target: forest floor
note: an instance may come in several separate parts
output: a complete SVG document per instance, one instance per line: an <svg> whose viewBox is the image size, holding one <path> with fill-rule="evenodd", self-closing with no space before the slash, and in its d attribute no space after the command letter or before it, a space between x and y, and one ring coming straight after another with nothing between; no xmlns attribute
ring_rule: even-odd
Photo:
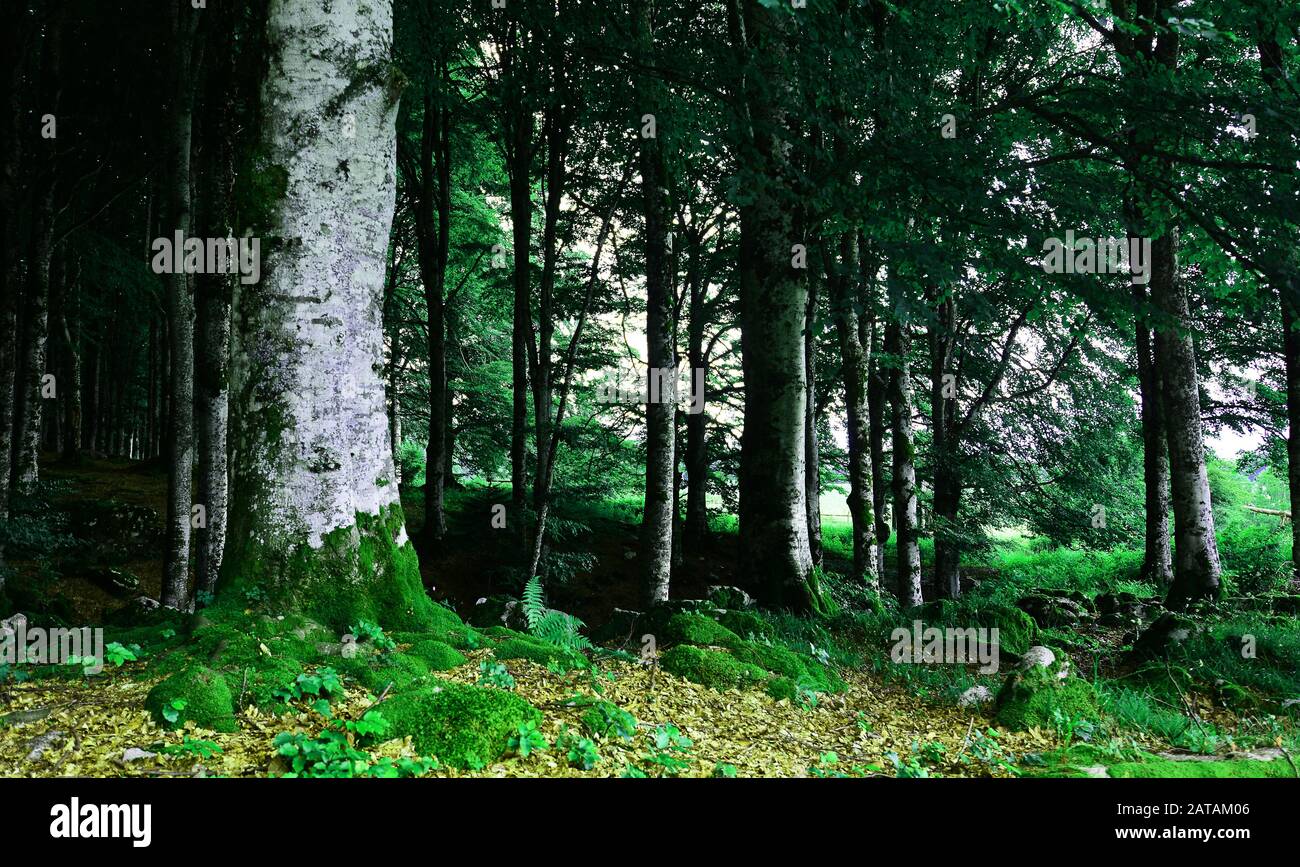
<svg viewBox="0 0 1300 867"><path fill-rule="evenodd" d="M1300 777L1293 758L1300 749L1296 704L1283 697L1297 682L1294 623L1271 618L1258 629L1277 670L1250 681L1228 702L1221 676L1208 683L1172 674L1163 688L1123 661L1124 630L1089 622L1070 629L1044 629L1039 639L1067 649L1076 671L1092 676L1101 699L1096 719L1062 719L1020 730L999 723L992 705L959 706L955 697L980 684L996 693L1002 676L982 676L970 666L892 665L877 632L884 622L848 612L830 630L780 615L771 621L778 643L816 653L809 636L831 650L840 689L776 699L759 685L713 689L624 654L599 655L591 667L572 670L518 658L501 660L517 694L543 713L538 729L546 748L518 750L473 769L418 766L420 775L441 776L1242 776ZM386 692L348 681L327 711L308 702L291 703L278 714L243 702L245 674L232 731L211 731L190 722L170 731L145 709L145 697L168 671L159 661L182 651L184 637L165 632L162 642L91 677L66 670L28 679L0 670L0 776L267 776L290 771L280 745L289 732L321 739L385 701ZM50 467L48 499L30 508L29 547L63 553L14 562L20 576L15 603L69 624L113 622L131 593L156 594L159 566L151 550L161 509L163 477L144 467L96 461L78 468ZM570 569L550 602L599 626L614 608L635 606L636 505L624 503L560 504L561 559ZM518 594L508 574L493 564L500 547L487 531L492 492L481 490L452 492L452 535L443 557L421 556L432 594L482 628L496 618L474 602ZM714 552L687 563L674 596L699 599L714 584L741 585L730 566L735 540L722 527ZM587 743L588 755L575 757L574 747L591 701L608 701L635 718L635 731ZM410 738L375 744L348 735L360 768L408 768L419 758ZM477 685L498 661L491 647L468 647L461 663L427 677ZM975 568L985 581L1026 571L1012 558L1002 565ZM833 572L844 552L833 531L828 534L828 566ZM110 567L86 550L113 553ZM409 505L412 526L420 522L418 502Z"/></svg>

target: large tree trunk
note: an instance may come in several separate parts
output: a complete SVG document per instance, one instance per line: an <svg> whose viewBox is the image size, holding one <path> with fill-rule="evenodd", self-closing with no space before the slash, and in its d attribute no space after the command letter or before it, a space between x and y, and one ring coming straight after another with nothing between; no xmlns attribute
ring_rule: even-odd
<svg viewBox="0 0 1300 867"><path fill-rule="evenodd" d="M1153 242L1151 284L1153 301L1173 322L1156 330L1156 352L1163 369L1163 403L1170 460L1171 499L1175 522L1175 559L1174 580L1167 600L1172 609L1181 609L1198 600L1218 597L1220 568L1206 465L1199 397L1199 387L1186 288L1177 276L1177 230L1171 227Z"/></svg>
<svg viewBox="0 0 1300 867"><path fill-rule="evenodd" d="M761 183L752 184L753 195L740 210L741 228L739 272L742 361L745 390L739 500L741 570L762 587L769 602L799 611L821 608L821 596L810 580L812 564L808 535L804 473L806 383L804 333L807 323L807 280L791 262L792 245L803 241L795 236L790 203L782 200L794 187L787 143L778 132L785 128L785 104L790 97L782 92L786 48L782 14L768 10L757 0L737 0L730 11L734 43L759 70L763 80L747 80L743 93L753 128L748 170L758 173Z"/></svg>
<svg viewBox="0 0 1300 867"><path fill-rule="evenodd" d="M166 296L171 366L170 370L167 451L168 478L161 603L165 606L186 611L193 606L190 591L190 540L195 454L194 429L194 281L190 274L174 273L168 275ZM199 12L176 5L171 10L171 46L174 53L166 147L167 225L170 232L189 238L191 231L191 148L196 59L195 40Z"/></svg>
<svg viewBox="0 0 1300 867"><path fill-rule="evenodd" d="M669 239L672 217L666 164L662 144L657 135L659 122L667 130L663 85L651 75L641 74L636 79L638 115L651 114L657 119L655 134L639 138L646 272L647 310L647 342L646 465L644 507L640 549L643 598L648 605L668 600L672 563L675 505L674 471L675 467L676 362L672 323L673 309L672 272ZM655 67L650 1L643 0L637 9L638 55L645 68Z"/></svg>
<svg viewBox="0 0 1300 867"><path fill-rule="evenodd" d="M283 192L268 204L273 215L260 284L242 288L238 301L239 341L233 352L233 478L230 531L219 598L242 607L249 587L261 587L270 607L294 610L342 630L364 618L392 628L429 628L433 605L423 590L416 554L407 536L388 439L383 380L382 288L395 199L395 121L402 78L391 59L393 26L390 0L335 0L328 9L313 0L271 0L266 33L270 63L262 88L264 183ZM346 118L355 123L353 136L339 135Z"/></svg>
<svg viewBox="0 0 1300 867"><path fill-rule="evenodd" d="M30 233L30 252L27 268L27 292L23 323L15 434L14 481L19 488L30 488L39 481L39 460L41 443L43 399L42 380L46 371L53 228L53 179L44 182L34 195Z"/></svg>
<svg viewBox="0 0 1300 867"><path fill-rule="evenodd" d="M893 475L893 504L898 568L896 592L903 607L911 607L922 603L920 557L918 542L916 482L912 428L913 405L908 361L909 343L906 333L906 324L900 321L899 286L897 277L889 275L890 315L885 328L885 351L890 357L890 366L886 372L891 412Z"/></svg>

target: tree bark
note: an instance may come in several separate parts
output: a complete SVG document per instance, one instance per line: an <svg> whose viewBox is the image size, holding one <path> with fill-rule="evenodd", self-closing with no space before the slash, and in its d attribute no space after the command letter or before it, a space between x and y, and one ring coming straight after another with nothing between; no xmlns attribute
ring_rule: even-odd
<svg viewBox="0 0 1300 867"><path fill-rule="evenodd" d="M890 295L890 316L885 329L885 351L890 356L887 378L891 411L893 474L893 508L898 562L897 595L903 607L912 607L922 603L920 559L917 524L917 503L912 426L913 405L908 361L909 343L906 333L906 324L900 321L900 287L897 279L892 273L888 279Z"/></svg>
<svg viewBox="0 0 1300 867"><path fill-rule="evenodd" d="M672 269L669 240L672 217L666 159L658 131L668 129L663 85L651 74L639 74L635 83L639 115L650 114L656 119L655 135L639 138L639 154L646 267L647 333L646 473L640 550L643 597L647 605L668 600L671 575L675 508L675 470L676 359L672 323L673 308ZM655 67L651 2L643 0L636 10L639 60L644 68Z"/></svg>
<svg viewBox="0 0 1300 867"><path fill-rule="evenodd" d="M741 228L739 274L742 365L745 387L739 501L741 572L754 577L770 603L798 611L819 610L822 600L810 581L812 561L809 543L804 473L806 380L804 332L807 325L807 281L792 262L792 247L803 240L795 236L791 207L783 198L791 193L794 183L783 131L789 97L782 80L786 49L783 16L767 9L757 0L734 0L729 10L733 41L747 66L755 67L755 76L744 81L742 96L752 129L744 145L760 182L752 185L753 195L740 209Z"/></svg>
<svg viewBox="0 0 1300 867"><path fill-rule="evenodd" d="M167 444L168 482L163 567L162 605L179 610L191 610L190 567L191 517L195 455L194 420L194 331L195 309L193 276L185 273L168 274L166 296L170 354L169 401ZM192 212L191 189L191 144L197 53L195 43L199 11L175 5L170 9L173 58L166 150L167 228L187 238L191 235Z"/></svg>
<svg viewBox="0 0 1300 867"><path fill-rule="evenodd" d="M861 320L857 293L853 292L858 261L857 239L853 232L842 232L838 240L838 261L828 262L827 275L830 297L831 313L834 319L841 364L846 417L848 475L850 488L847 501L852 523L853 553L853 578L873 588L879 583L875 548L876 510L874 503L868 386L870 374L870 348L861 341Z"/></svg>
<svg viewBox="0 0 1300 867"><path fill-rule="evenodd" d="M429 376L429 421L426 450L424 500L425 522L421 532L426 542L436 548L446 535L445 495L446 401L446 362L445 281L449 250L450 222L450 133L448 111L435 97L434 85L428 85L424 95L420 169L420 191L416 209L420 269L426 303Z"/></svg>
<svg viewBox="0 0 1300 867"><path fill-rule="evenodd" d="M328 9L313 0L271 0L266 31L270 63L262 88L264 181L277 191L269 204L272 217L261 282L241 289L237 302L238 339L232 377L234 447L230 533L218 599L244 606L242 590L260 587L269 607L290 608L342 631L364 618L391 628L430 628L433 605L423 590L416 554L407 536L388 439L383 378L382 287L394 208L397 100L404 80L392 61L393 11L389 0L335 0ZM347 121L353 136L339 134Z"/></svg>
<svg viewBox="0 0 1300 867"><path fill-rule="evenodd" d="M1166 233L1153 241L1151 287L1154 302L1174 323L1156 330L1156 352L1163 366L1163 406L1170 459L1171 499L1175 523L1175 577L1168 596L1168 605L1177 611L1198 600L1217 598L1220 587L1220 567L1205 456L1200 409L1199 388L1187 293L1177 274L1177 228L1169 227Z"/></svg>
<svg viewBox="0 0 1300 867"><path fill-rule="evenodd" d="M195 544L195 585L209 600L215 593L225 547L229 497L228 435L229 431L229 373L233 288L231 275L206 273L195 276L197 300L197 351L200 361L195 370L195 407L198 467L195 500L205 508L205 522L197 528ZM202 158L203 181L200 205L202 236L226 237L232 228L231 198L234 180L233 150L236 118L231 103L231 92L238 87L234 73L236 47L231 30L232 22L223 19L218 27L209 28L213 40L206 52L208 69L205 73Z"/></svg>

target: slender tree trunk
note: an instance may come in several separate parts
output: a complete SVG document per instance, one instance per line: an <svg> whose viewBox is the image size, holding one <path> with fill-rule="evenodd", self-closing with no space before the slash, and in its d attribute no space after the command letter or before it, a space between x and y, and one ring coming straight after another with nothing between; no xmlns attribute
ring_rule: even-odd
<svg viewBox="0 0 1300 867"><path fill-rule="evenodd" d="M397 103L403 79L392 61L392 8L389 0L335 0L328 9L313 0L271 0L266 31L270 64L262 87L263 146L282 193L271 204L273 242L264 258L261 284L241 289L237 302L238 339L232 376L233 467L230 533L218 599L244 605L242 590L260 586L270 606L287 607L341 630L365 618L392 628L430 628L432 604L423 590L416 554L407 536L388 439L382 364L384 341L381 304L387 247L395 201ZM347 120L355 133L349 138L336 133Z"/></svg>
<svg viewBox="0 0 1300 867"><path fill-rule="evenodd" d="M639 157L646 266L647 318L647 344L646 463L643 519L641 528L640 563L644 602L649 605L668 600L671 574L674 521L675 413L676 362L673 335L672 259L669 248L672 213L664 149L658 133L670 127L665 112L664 86L652 75L642 74L636 78L637 116L652 115L657 123L652 134L641 133ZM636 9L638 57L645 68L655 67L651 2L643 0Z"/></svg>
<svg viewBox="0 0 1300 867"><path fill-rule="evenodd" d="M684 232L690 245L687 280L689 324L687 329L688 359L693 387L698 383L699 394L691 396L698 403L686 417L685 471L687 492L685 521L683 528L684 548L694 554L699 554L708 542L707 489L708 474L706 398L707 364L704 341L707 313L705 307L705 285L702 272L703 244L696 233Z"/></svg>
<svg viewBox="0 0 1300 867"><path fill-rule="evenodd" d="M897 592L901 604L906 608L922 603L920 560L917 523L917 502L912 425L913 406L908 360L909 342L906 336L905 323L900 322L899 287L897 277L890 275L891 313L885 329L885 351L890 357L887 379L891 408L894 515L898 563Z"/></svg>
<svg viewBox="0 0 1300 867"><path fill-rule="evenodd" d="M835 321L841 364L846 415L849 491L847 502L851 517L853 540L853 577L871 587L877 586L878 576L875 549L876 512L873 500L872 458L870 447L868 384L870 373L869 347L863 345L857 299L852 291L858 259L856 236L850 232L842 232L838 241L838 261L828 263L827 273L832 315Z"/></svg>
<svg viewBox="0 0 1300 867"><path fill-rule="evenodd" d="M60 434L61 443L60 448L62 462L75 465L80 462L82 433L82 358L78 340L70 323L71 311L80 310L75 293L79 285L79 263L71 258L65 265L59 300L57 331L61 341L63 378L60 390L65 405Z"/></svg>
<svg viewBox="0 0 1300 867"><path fill-rule="evenodd" d="M958 527L961 485L957 438L955 380L946 381L952 345L955 312L953 298L935 299L934 325L930 329L931 398L932 432L935 589L939 598L956 599L960 597L960 535Z"/></svg>
<svg viewBox="0 0 1300 867"><path fill-rule="evenodd" d="M194 421L194 283L191 274L173 273L167 277L167 311L170 353L169 402L167 446L168 481L161 604L184 611L193 607L190 589L191 516L195 454ZM199 11L183 7L173 7L171 36L174 59L166 161L167 219L170 230L189 239L192 221L191 180L191 142L197 54L195 44Z"/></svg>
<svg viewBox="0 0 1300 867"><path fill-rule="evenodd" d="M814 567L821 567L823 556L820 504L821 485L819 444L817 438L817 426L819 418L816 399L816 336L820 330L817 320L818 298L818 288L815 282L810 281L808 291L807 321L804 333L805 383L806 392L804 414L805 459L804 466L805 507L807 518L810 554Z"/></svg>
<svg viewBox="0 0 1300 867"><path fill-rule="evenodd" d="M215 593L225 547L229 493L228 435L229 414L229 373L233 287L230 275L204 273L195 278L197 298L197 352L200 361L195 370L195 411L198 440L197 502L205 508L205 521L197 528L195 550L195 585L209 600ZM237 87L234 72L236 50L229 23L223 20L220 27L212 28L204 90L203 137L203 195L200 201L204 236L224 237L232 230L231 198L234 180L233 142L235 119L229 92Z"/></svg>
<svg viewBox="0 0 1300 867"><path fill-rule="evenodd" d="M446 401L446 361L445 282L449 248L450 218L450 131L446 109L436 101L433 85L425 91L421 154L421 182L417 213L420 269L425 296L427 319L429 379L429 423L426 447L424 498L425 518L422 535L432 547L440 545L446 533L445 495Z"/></svg>
<svg viewBox="0 0 1300 867"><path fill-rule="evenodd" d="M877 573L883 582L886 566L886 544L891 534L891 526L887 516L884 439L886 434L885 411L887 400L887 387L881 364L872 351L867 391L868 430L871 464L872 506L875 519L875 556ZM878 338L874 323L871 328L871 341L874 345Z"/></svg>

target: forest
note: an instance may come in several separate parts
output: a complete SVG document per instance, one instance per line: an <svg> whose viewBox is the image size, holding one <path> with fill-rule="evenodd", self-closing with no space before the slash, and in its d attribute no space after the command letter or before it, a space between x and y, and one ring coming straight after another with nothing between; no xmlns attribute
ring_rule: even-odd
<svg viewBox="0 0 1300 867"><path fill-rule="evenodd" d="M1300 5L1274 0L0 0L7 104L0 123L0 778L539 777L996 778L1000 796L1039 778L1300 778L1300 435Z"/></svg>

